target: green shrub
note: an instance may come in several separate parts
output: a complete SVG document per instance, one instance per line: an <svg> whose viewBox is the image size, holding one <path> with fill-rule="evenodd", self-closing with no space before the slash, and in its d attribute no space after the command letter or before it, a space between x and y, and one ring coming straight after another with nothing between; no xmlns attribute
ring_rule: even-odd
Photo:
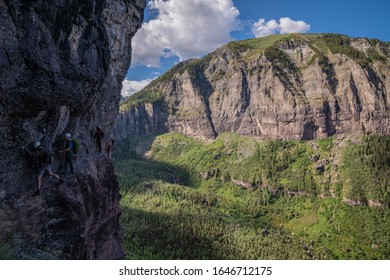
<svg viewBox="0 0 390 280"><path fill-rule="evenodd" d="M390 188L390 137L370 136L365 136L361 143L351 144L344 150L343 157L344 166L343 171L346 189L346 196L355 199L365 202L369 200L377 200L388 204Z"/></svg>

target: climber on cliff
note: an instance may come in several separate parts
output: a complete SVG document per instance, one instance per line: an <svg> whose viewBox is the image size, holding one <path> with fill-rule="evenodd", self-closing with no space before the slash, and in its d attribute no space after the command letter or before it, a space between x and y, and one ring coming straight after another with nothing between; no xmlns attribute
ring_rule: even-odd
<svg viewBox="0 0 390 280"><path fill-rule="evenodd" d="M105 145L105 149L107 156L111 158L114 147L115 141L115 139L113 135L112 134L110 140L106 141Z"/></svg>
<svg viewBox="0 0 390 280"><path fill-rule="evenodd" d="M102 142L104 138L104 133L101 127L102 126L98 126L100 125L96 126L96 130L94 134L94 138L96 145L97 152L100 154L102 151Z"/></svg>
<svg viewBox="0 0 390 280"><path fill-rule="evenodd" d="M39 195L40 193L42 181L42 177L46 171L48 175L56 178L61 181L64 181L60 176L52 172L51 168L51 164L53 161L52 155L47 151L44 151L42 145L39 141L35 141L33 145L33 151L29 151L24 147L23 146L23 150L27 152L27 153L33 160L34 166L34 170L36 174L36 190L33 195Z"/></svg>
<svg viewBox="0 0 390 280"><path fill-rule="evenodd" d="M70 133L66 133L65 135L64 148L64 175L67 176L68 174L68 167L69 165L70 173L70 174L74 174L73 158L74 150L74 143L71 139L71 135Z"/></svg>

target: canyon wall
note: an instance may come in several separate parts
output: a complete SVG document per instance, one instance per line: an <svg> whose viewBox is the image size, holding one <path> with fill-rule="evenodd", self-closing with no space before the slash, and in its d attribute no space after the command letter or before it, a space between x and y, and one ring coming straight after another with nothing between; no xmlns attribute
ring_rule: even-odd
<svg viewBox="0 0 390 280"><path fill-rule="evenodd" d="M2 146L0 150L0 217L2 241L13 244L16 258L118 259L123 256L122 235L119 225L119 188L112 162L109 158L96 153L93 138L94 127L101 125L109 137L118 109L122 82L130 65L131 55L131 39L142 24L146 0L58 0L52 1L0 0L0 142ZM79 139L80 150L76 164L76 175L67 177L63 183L52 177L43 177L41 196L31 196L35 188L35 175L29 158L21 147L29 149L34 141L40 140L44 147L54 154L53 171L60 172L63 167L63 136L67 131Z"/></svg>
<svg viewBox="0 0 390 280"><path fill-rule="evenodd" d="M263 38L234 42L225 45L205 57L180 63L122 104L115 128L115 134L121 137L131 134L147 135L156 132L178 131L190 136L206 140L214 139L221 132L232 132L253 137L257 139L316 139L338 134L362 135L371 133L389 136L390 100L390 43L362 38L352 38L336 34L289 34L287 35L273 35Z"/></svg>

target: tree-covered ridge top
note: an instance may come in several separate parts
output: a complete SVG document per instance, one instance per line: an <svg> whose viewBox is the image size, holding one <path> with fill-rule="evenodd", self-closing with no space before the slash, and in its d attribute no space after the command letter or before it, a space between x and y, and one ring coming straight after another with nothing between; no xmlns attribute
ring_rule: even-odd
<svg viewBox="0 0 390 280"><path fill-rule="evenodd" d="M306 44L315 51L316 57L320 61L330 53L344 55L354 60L363 67L368 67L370 63L377 61L384 63L389 64L390 50L390 42L383 42L377 39L359 38L353 38L339 34L293 34L275 34L259 38L250 39L239 41L233 41L219 48L213 52L201 58L184 61L174 66L161 76L152 82L142 90L135 94L129 97L121 103L120 109L122 112L141 103L152 103L161 100L162 96L161 91L156 89L161 88L164 83L171 80L177 74L182 74L187 71L190 76L205 69L213 59L219 56L222 50L230 50L237 56L250 61L264 54L271 63L276 63L293 71L297 70L293 62L281 50L283 45L293 42ZM363 52L352 46L353 42L356 42L360 40L364 40L371 46Z"/></svg>
<svg viewBox="0 0 390 280"><path fill-rule="evenodd" d="M259 38L248 39L239 41L233 41L227 44L229 48L240 51L247 51L251 49L265 49L272 46L276 45L281 42L288 41L292 40L301 41L312 46L314 45L318 47L323 51L331 50L337 47L344 46L349 46L354 41L361 40L365 40L373 47L381 47L389 51L390 46L390 42L384 42L376 39L362 38L354 38L346 36L347 35L328 33L314 34L304 34L295 33L291 34L274 34L267 36Z"/></svg>
<svg viewBox="0 0 390 280"><path fill-rule="evenodd" d="M268 47L272 46L276 43L283 39L287 39L288 40L297 37L297 35L291 34L274 34L259 38L248 39L239 41L233 41L225 45L233 50L240 51L247 51L251 49L265 49Z"/></svg>

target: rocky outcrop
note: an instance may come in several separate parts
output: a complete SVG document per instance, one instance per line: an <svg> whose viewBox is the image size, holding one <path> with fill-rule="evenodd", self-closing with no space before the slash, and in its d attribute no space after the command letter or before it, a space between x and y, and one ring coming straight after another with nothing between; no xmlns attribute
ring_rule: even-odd
<svg viewBox="0 0 390 280"><path fill-rule="evenodd" d="M117 116L116 123L121 125L114 125L114 134L123 138L129 134L142 135L148 135L159 132L163 133L168 131L166 125L166 121L169 116L169 114L164 106L160 103L155 104L153 103L143 103L136 106L130 107L126 113L119 113Z"/></svg>
<svg viewBox="0 0 390 280"><path fill-rule="evenodd" d="M94 156L94 146L91 134L97 123L104 128L106 135L110 135L118 109L121 85L130 64L131 48L131 39L143 21L144 0L128 0L48 1L0 0L0 142L3 146L0 150L0 221L3 238L19 244L28 251L38 248L58 258L85 258L101 259L120 258L123 254L121 233L119 227L119 200L118 185L111 160ZM41 138L45 147L55 154L54 170L62 169L62 138L65 131L80 138L81 147L79 156L81 160L76 169L76 176L62 183L44 178L43 193L40 197L29 197L34 189L34 175L27 159L21 148Z"/></svg>
<svg viewBox="0 0 390 280"><path fill-rule="evenodd" d="M331 34L295 35L274 35L263 38L229 43L201 59L187 61L176 66L122 105L123 113L118 117L115 131L119 137L131 133L147 134L156 131L176 131L205 140L210 139L223 132L233 132L254 137L258 139L309 139L324 138L331 135L348 133L354 135L369 133L388 135L390 131L389 121L390 67L390 44L370 39L353 39L345 36ZM154 108L147 117L142 113L146 107ZM160 97L153 100L147 100L151 93Z"/></svg>
<svg viewBox="0 0 390 280"><path fill-rule="evenodd" d="M41 194L37 196L31 196L31 192L22 192L18 195L10 196L3 200L1 212L2 220L2 234L8 233L7 242L16 243L15 258L38 258L42 252L46 252L46 258L71 259L118 259L123 257L122 231L119 227L119 216L120 210L118 202L120 198L118 184L115 177L111 161L104 157L99 157L93 160L84 159L77 165L78 173L74 176L69 176L63 183L55 179L45 178Z"/></svg>

